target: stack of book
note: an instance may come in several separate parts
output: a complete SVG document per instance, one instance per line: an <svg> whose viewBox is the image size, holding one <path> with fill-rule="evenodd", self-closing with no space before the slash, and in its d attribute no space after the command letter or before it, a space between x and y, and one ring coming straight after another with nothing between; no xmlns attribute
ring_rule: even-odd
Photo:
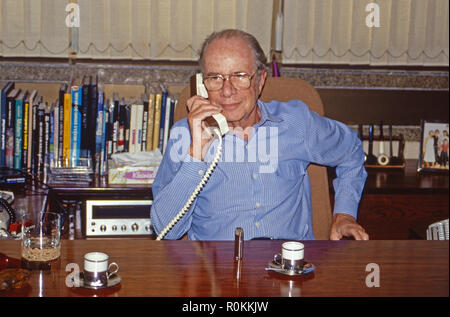
<svg viewBox="0 0 450 317"><path fill-rule="evenodd" d="M0 165L29 172L39 176L45 171L49 173L49 180L56 182L70 179L66 172L71 168L75 170L86 167L80 162L90 162L93 174L108 175L108 161L113 153L151 151L158 149L163 153L166 147L177 101L169 95L164 88L159 92L153 92L130 98L123 98L117 92L112 94L111 99L106 99L103 85L97 83L97 79L86 75L80 83L60 84L57 100L51 103L43 101L45 96L40 96L37 89L26 91L16 87L14 82L8 82L1 88L0 126L1 130Z"/></svg>

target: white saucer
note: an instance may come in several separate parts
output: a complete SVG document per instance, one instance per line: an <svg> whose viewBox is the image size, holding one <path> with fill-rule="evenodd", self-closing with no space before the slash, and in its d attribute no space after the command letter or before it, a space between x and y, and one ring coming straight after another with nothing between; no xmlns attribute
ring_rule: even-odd
<svg viewBox="0 0 450 317"><path fill-rule="evenodd" d="M265 268L267 270L286 275L293 276L298 276L305 275L314 271L315 267L313 264L308 262L304 261L302 266L300 269L296 270L287 270L282 268L280 262L274 260L268 263L269 267Z"/></svg>
<svg viewBox="0 0 450 317"><path fill-rule="evenodd" d="M107 280L107 284L104 286L100 286L92 285L84 281L84 276L83 272L80 272L79 277L79 286L76 286L75 280L73 277L72 279L74 287L84 288L89 289L100 289L109 288L117 285L121 283L121 278L117 273L113 275Z"/></svg>

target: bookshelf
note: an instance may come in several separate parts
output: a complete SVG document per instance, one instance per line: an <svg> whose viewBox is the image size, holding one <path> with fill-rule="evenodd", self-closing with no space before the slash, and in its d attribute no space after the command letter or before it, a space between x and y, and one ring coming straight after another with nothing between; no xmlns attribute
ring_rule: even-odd
<svg viewBox="0 0 450 317"><path fill-rule="evenodd" d="M2 143L0 149L0 166L17 169L35 175L44 182L51 184L53 178L45 179L45 171L53 167L78 167L81 159L91 159L92 175L106 175L107 165L113 154L124 152L141 152L157 150L163 152L169 136L168 132L173 124L173 116L177 99L163 87L159 90L148 91L144 85L98 83L95 76L85 76L69 83L9 82L0 87L2 91L0 131Z"/></svg>

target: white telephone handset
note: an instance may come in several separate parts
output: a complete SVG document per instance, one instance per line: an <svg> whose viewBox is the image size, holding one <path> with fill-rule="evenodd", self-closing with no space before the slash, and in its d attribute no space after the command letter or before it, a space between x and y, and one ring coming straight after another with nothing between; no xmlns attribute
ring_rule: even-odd
<svg viewBox="0 0 450 317"><path fill-rule="evenodd" d="M206 88L203 83L203 78L202 73L198 73L195 75L196 93L196 94L205 98L208 98L208 94ZM216 115L212 115L212 116L215 120L222 135L224 135L229 132L229 129L228 124L225 117L221 114L214 114ZM208 123L214 125L209 119Z"/></svg>
<svg viewBox="0 0 450 317"><path fill-rule="evenodd" d="M194 200L200 192L208 180L216 166L221 157L222 151L222 136L229 132L228 124L225 117L221 114L216 114L212 116L215 120L206 120L208 124L212 126L214 134L218 140L217 150L215 155L208 169L207 169L200 182L195 189L184 206L180 211L169 223L160 233L155 240L161 240L184 215L188 211ZM206 89L203 84L202 73L195 74L195 80L196 94L205 98L208 98L208 94Z"/></svg>

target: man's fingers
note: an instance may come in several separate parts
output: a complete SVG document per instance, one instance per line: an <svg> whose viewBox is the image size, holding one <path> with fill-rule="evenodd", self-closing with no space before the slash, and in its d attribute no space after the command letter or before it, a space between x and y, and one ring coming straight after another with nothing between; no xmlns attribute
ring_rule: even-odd
<svg viewBox="0 0 450 317"><path fill-rule="evenodd" d="M363 228L358 225L351 225L351 227L349 227L343 235L348 237L352 237L356 240L368 240L369 238L368 234L365 232Z"/></svg>
<svg viewBox="0 0 450 317"><path fill-rule="evenodd" d="M352 237L356 240L369 240L369 236L361 226L353 224L347 224L336 228L332 228L332 229L330 233L330 240L339 240L343 238L344 237Z"/></svg>

